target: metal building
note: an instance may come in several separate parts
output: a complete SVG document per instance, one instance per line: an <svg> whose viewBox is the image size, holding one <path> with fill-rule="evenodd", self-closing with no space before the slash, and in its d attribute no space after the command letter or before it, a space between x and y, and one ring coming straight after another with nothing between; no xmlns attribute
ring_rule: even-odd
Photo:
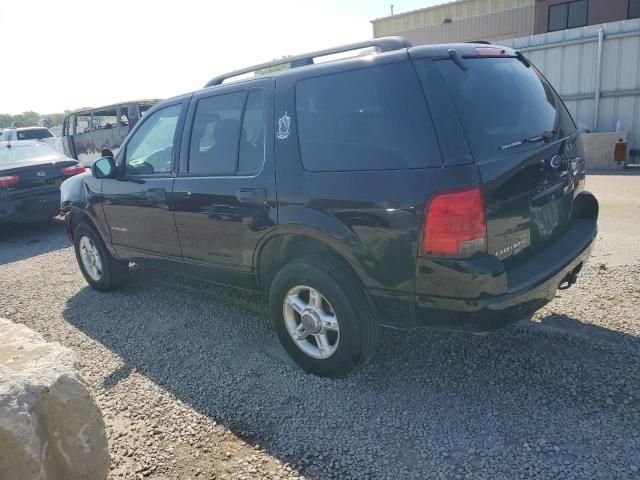
<svg viewBox="0 0 640 480"><path fill-rule="evenodd" d="M404 36L414 44L464 42L476 40L497 41L536 34L569 29L640 17L640 0L460 0L440 5L381 18L372 21L374 37L397 35Z"/></svg>
<svg viewBox="0 0 640 480"><path fill-rule="evenodd" d="M475 40L484 40L491 41L532 35L534 32L535 0L461 0L378 19L372 21L374 37L397 35L403 36L414 44L463 42Z"/></svg>
<svg viewBox="0 0 640 480"><path fill-rule="evenodd" d="M502 41L502 45L520 50L540 69L556 88L571 112L580 130L588 129L594 132L611 132L618 131L629 132L629 144L631 151L630 163L639 163L640 133L640 19L629 20L547 33L526 37Z"/></svg>

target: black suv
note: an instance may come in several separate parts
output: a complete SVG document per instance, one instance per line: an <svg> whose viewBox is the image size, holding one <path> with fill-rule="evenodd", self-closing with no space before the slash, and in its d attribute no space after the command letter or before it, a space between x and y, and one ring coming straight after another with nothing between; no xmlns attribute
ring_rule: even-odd
<svg viewBox="0 0 640 480"><path fill-rule="evenodd" d="M485 332L526 316L551 301L557 289L572 286L597 234L598 202L584 190L585 165L576 126L557 93L520 52L487 44L413 46L395 36L286 59L289 69L233 82L222 81L274 65L264 64L215 78L204 89L159 103L151 109L129 135L115 158L106 157L93 164L92 173L67 180L62 187L62 205L80 269L90 285L97 290L117 289L127 281L129 262L144 263L227 285L268 292L273 325L285 349L304 370L324 376L342 376L364 363L373 351L381 326L411 329L419 326ZM377 52L318 64L313 58L373 46Z"/></svg>

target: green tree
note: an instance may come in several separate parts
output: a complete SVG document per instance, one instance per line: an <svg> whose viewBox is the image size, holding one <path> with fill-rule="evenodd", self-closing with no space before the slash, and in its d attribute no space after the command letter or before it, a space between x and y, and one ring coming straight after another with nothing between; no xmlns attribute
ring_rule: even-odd
<svg viewBox="0 0 640 480"><path fill-rule="evenodd" d="M18 124L21 126L32 126L37 124L39 120L46 119L50 121L52 126L62 125L65 114L69 112L67 109L64 113L39 114L39 112L29 111L14 115L10 114L4 114L0 113L0 128L9 128L14 124Z"/></svg>

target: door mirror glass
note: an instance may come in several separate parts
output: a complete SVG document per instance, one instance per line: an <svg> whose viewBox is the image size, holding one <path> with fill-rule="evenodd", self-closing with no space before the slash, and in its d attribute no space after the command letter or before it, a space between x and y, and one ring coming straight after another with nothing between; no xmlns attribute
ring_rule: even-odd
<svg viewBox="0 0 640 480"><path fill-rule="evenodd" d="M93 176L99 179L107 178L111 178L115 176L116 170L116 166L113 157L104 157L99 159L92 164L91 169Z"/></svg>

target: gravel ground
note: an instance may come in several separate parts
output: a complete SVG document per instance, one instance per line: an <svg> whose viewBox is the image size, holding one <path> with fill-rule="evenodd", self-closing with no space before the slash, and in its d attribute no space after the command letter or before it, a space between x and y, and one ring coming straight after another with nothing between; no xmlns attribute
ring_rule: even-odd
<svg viewBox="0 0 640 480"><path fill-rule="evenodd" d="M640 246L636 234L640 229L640 215L627 218L626 210L640 207L640 177L591 177L589 186L601 197L603 222L625 238L621 252L604 230L592 263L584 268L577 286L562 293L532 319L484 337L425 330L414 332L387 331L372 363L345 380L327 380L308 375L293 366L266 325L266 306L262 298L181 278L177 281L147 268L134 267L131 285L119 293L101 294L89 289L81 276L59 220L0 231L0 315L22 323L78 352L80 367L105 415L113 461L111 479L311 478L481 478L492 479L547 478L640 478L640 421ZM622 204L607 195L626 188L632 193Z"/></svg>

